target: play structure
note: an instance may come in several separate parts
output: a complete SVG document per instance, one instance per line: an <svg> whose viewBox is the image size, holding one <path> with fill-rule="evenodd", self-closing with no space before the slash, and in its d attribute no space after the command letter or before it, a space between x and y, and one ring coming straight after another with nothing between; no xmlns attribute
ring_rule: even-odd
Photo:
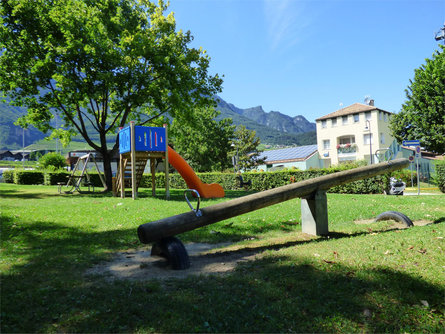
<svg viewBox="0 0 445 334"><path fill-rule="evenodd" d="M326 192L332 187L386 173L407 167L409 163L408 158L395 160L344 171L298 182L238 198L199 209L199 196L197 208L185 213L144 224L139 226L137 231L140 242L145 244L153 242L152 254L161 255L167 258L174 269L187 269L190 265L188 255L182 243L174 236L178 234L269 206L298 197L302 198L301 207L302 232L314 235L325 235L329 234L328 225L328 210ZM391 217L399 217L397 214Z"/></svg>
<svg viewBox="0 0 445 334"><path fill-rule="evenodd" d="M66 184L62 183L58 183L58 190L60 194L63 188L71 188L63 192L68 193L72 193L75 191L82 193L91 192L91 187L94 193L94 186L88 173L87 167L89 162L92 161L95 167L103 186L105 189L105 181L96 162L95 158L93 153L88 153L78 158L78 159L70 175ZM81 186L88 187L88 191L81 190Z"/></svg>
<svg viewBox="0 0 445 334"><path fill-rule="evenodd" d="M168 165L171 164L180 174L185 181L189 189L196 190L201 198L215 198L224 197L225 194L223 188L218 184L206 184L201 181L194 171L183 158L168 145L168 139L166 126L162 127L155 127L135 126L134 122L130 122L130 126L123 129L119 132L119 147L120 159L119 168L115 183L115 192L120 194L121 198L125 197L125 188L132 188L132 199L137 198L137 191L139 186L148 160L150 160L150 168L152 184L152 194L155 195L156 184L155 173L156 159L161 158L165 159L165 175L166 193L167 199L169 196L169 176Z"/></svg>

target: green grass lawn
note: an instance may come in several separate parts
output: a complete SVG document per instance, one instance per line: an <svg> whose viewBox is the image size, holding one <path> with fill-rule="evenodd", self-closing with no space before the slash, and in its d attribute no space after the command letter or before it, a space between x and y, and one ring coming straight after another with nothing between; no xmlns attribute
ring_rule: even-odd
<svg viewBox="0 0 445 334"><path fill-rule="evenodd" d="M182 279L136 281L118 280L111 281L101 276L86 276L85 271L101 261L108 260L117 252L147 246L139 243L136 230L140 224L189 211L181 190L172 190L172 200L166 202L160 190L157 198L151 198L149 189L142 190L139 200L123 199L100 195L59 195L56 187L0 184L1 254L1 332L137 332L417 332L440 333L445 325L445 241L445 195L411 196L353 195L328 194L330 236L309 238L301 234L300 199L292 200L182 234L178 237L184 242L233 242L226 252L254 251L259 255L257 260L240 264L232 273L216 276L199 276ZM391 221L373 223L369 220L388 210L400 211L410 217L417 226L407 229L396 229ZM203 201L202 207L240 196L245 192L228 192L228 198Z"/></svg>

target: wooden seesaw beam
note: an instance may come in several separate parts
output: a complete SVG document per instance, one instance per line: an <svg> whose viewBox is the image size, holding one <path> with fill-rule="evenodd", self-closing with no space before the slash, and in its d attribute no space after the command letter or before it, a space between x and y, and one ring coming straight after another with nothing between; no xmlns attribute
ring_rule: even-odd
<svg viewBox="0 0 445 334"><path fill-rule="evenodd" d="M279 187L209 206L201 209L201 215L197 216L193 211L165 218L155 221L140 225L138 228L138 236L140 241L145 244L153 242L227 219L298 197L305 198L309 201L307 204L308 210L313 211L315 220L325 220L326 227L319 231L316 227L313 234L326 234L327 230L327 209L325 192L332 187L401 169L409 165L409 159L398 159L392 161L366 166L322 176ZM321 214L316 212L321 211Z"/></svg>

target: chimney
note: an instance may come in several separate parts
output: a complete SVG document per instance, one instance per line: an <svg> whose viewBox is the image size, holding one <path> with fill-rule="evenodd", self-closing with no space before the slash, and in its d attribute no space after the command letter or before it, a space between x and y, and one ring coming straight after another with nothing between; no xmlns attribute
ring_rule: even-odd
<svg viewBox="0 0 445 334"><path fill-rule="evenodd" d="M374 106L374 99L371 99L369 102L370 107L371 106Z"/></svg>

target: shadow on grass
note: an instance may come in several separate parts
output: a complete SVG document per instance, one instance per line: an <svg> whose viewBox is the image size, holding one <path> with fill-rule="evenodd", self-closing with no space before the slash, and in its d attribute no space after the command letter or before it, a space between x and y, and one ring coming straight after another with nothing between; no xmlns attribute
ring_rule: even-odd
<svg viewBox="0 0 445 334"><path fill-rule="evenodd" d="M39 192L35 190L29 191L27 192L22 189L14 190L16 189L2 189L0 192L0 198L7 198L28 199L39 199L50 198L60 196L57 192L53 193L46 191Z"/></svg>
<svg viewBox="0 0 445 334"><path fill-rule="evenodd" d="M33 188L24 190L23 188L17 189L2 189L0 193L0 198L36 199L42 199L56 197L66 197L64 198L76 197L108 198L113 196L112 192L107 192L105 193L99 190L89 192L85 191L77 192L79 191L68 192L64 190L70 190L70 187L61 189L63 190L59 194L56 186L48 187L50 186L42 186L42 188ZM234 190L228 190L226 194L225 198L230 199L241 197L254 193L254 191ZM170 199L167 201L185 201L184 196L184 190L180 189L170 189ZM138 191L138 198L142 199L147 198L153 198L151 189L143 188ZM165 192L164 188L156 191L156 195L153 197L162 200L166 200ZM130 200L132 196L130 192L126 192L126 199ZM202 199L202 201L212 201L212 199Z"/></svg>
<svg viewBox="0 0 445 334"><path fill-rule="evenodd" d="M105 258L107 252L130 248L134 240L134 229L121 231L89 232L76 227L39 222L25 227L14 224L14 217L1 216L4 259L13 257L9 274L2 274L1 299L1 332L230 332L364 332L439 332L443 327L443 287L434 286L417 277L387 268L363 268L349 267L334 263L316 263L311 259L283 256L246 263L231 275L212 277L198 277L161 284L154 282L105 281L101 279L89 281L83 275L84 269ZM335 233L336 238L351 237L355 235ZM421 300L428 301L428 308L422 305ZM286 243L278 246L287 247L293 245Z"/></svg>

